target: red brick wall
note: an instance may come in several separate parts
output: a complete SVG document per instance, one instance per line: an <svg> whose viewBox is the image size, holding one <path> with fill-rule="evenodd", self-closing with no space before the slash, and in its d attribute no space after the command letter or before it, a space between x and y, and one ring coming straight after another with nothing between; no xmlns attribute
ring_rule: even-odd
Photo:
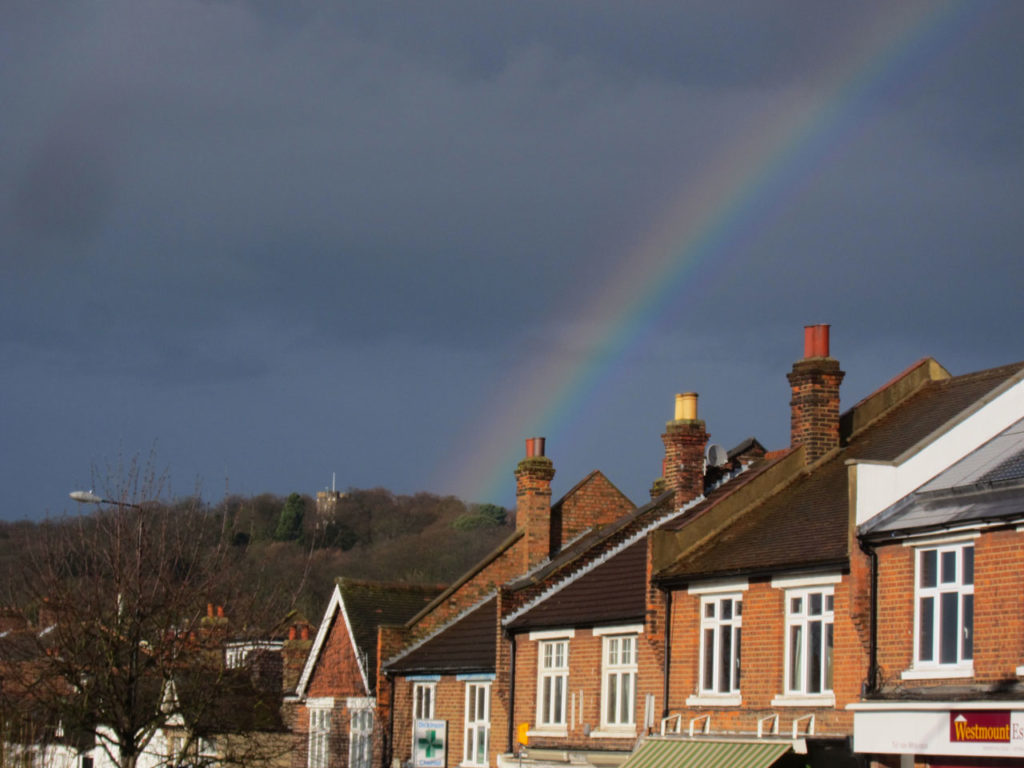
<svg viewBox="0 0 1024 768"><path fill-rule="evenodd" d="M460 681L454 675L443 675L435 685L435 719L446 720L448 727L446 765L452 768L459 766L463 759L464 739L466 682ZM412 758L412 694L414 681L404 677L397 677L395 681L395 709L393 757L405 762ZM490 758L492 766L496 765L496 755L505 740L505 731L496 729L494 721L495 698L492 684L491 707Z"/></svg>
<svg viewBox="0 0 1024 768"><path fill-rule="evenodd" d="M632 502L626 497L600 472L593 472L564 498L557 513L552 512L552 524L555 529L555 550L559 549L579 535L594 526L608 524L627 514L635 508Z"/></svg>
<svg viewBox="0 0 1024 768"><path fill-rule="evenodd" d="M625 738L611 738L587 735L601 729L602 637L594 635L591 629L576 629L574 637L568 640L567 737L530 735L530 745L538 748L630 750L643 727L646 694L653 694L656 721L661 711L663 682L662 669L650 645L641 634L636 644L638 660L635 713L636 726L633 735ZM537 721L538 668L539 640L530 640L528 632L518 636L516 642L515 723L530 723L532 729Z"/></svg>
<svg viewBox="0 0 1024 768"><path fill-rule="evenodd" d="M351 639L340 610L333 621L320 652L306 691L307 697L348 697L353 696L364 697L368 695L361 675Z"/></svg>
<svg viewBox="0 0 1024 768"><path fill-rule="evenodd" d="M1024 663L1024 543L1024 534L1011 529L983 533L973 541L975 550L974 609L974 681L992 682L1016 678L1016 667ZM878 662L880 666L880 683L898 684L902 671L912 668L914 653L914 610L915 548L898 544L878 547L879 586L878 597ZM914 681L914 685L948 684L950 680Z"/></svg>
<svg viewBox="0 0 1024 768"><path fill-rule="evenodd" d="M496 558L449 595L429 613L419 620L411 630L410 638L414 640L429 634L493 592L497 586L523 573L522 568L525 539L519 539Z"/></svg>
<svg viewBox="0 0 1024 768"><path fill-rule="evenodd" d="M758 719L777 711L780 717L780 733L790 731L794 719L814 713L816 735L852 735L852 713L845 712L846 705L859 699L867 668L867 657L851 613L851 578L843 575L842 582L834 584L834 653L833 676L834 707L801 707L773 705L771 701L785 692L785 589L772 587L770 579L752 580L743 594L743 630L740 677L741 704L737 706L699 706L686 704L687 697L699 694L701 597L679 589L672 594L669 709L671 714L681 713L685 731L691 719L711 713L711 732L756 733Z"/></svg>

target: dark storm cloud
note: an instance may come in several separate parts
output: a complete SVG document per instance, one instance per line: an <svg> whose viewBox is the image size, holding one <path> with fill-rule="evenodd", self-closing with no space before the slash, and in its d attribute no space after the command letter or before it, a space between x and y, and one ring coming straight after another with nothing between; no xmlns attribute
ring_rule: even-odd
<svg viewBox="0 0 1024 768"><path fill-rule="evenodd" d="M836 96L820 90L823 71L889 26L948 10L939 4L873 7L815 2L565 3L408 3L235 0L117 0L104 3L6 3L0 30L0 395L7 405L0 431L26 448L21 473L42 484L48 441L65 476L123 445L144 452L159 438L170 460L215 477L225 465L245 467L235 481L251 490L312 490L328 467L349 471L348 483L416 490L428 482L434 439L471 421L503 384L541 356L583 366L594 351L577 314L659 226L679 193L712 174L708 164L745 148L780 114L811 112ZM1016 2L948 7L961 15L905 54L849 114L846 134L772 205L772 215L683 284L644 337L629 349L600 404L578 416L593 447L640 424L664 422L659 395L680 385L718 389L719 438L743 438L785 383L778 372L799 352L793 336L804 322L831 321L850 355L849 378L857 395L922 353L949 354L977 367L1024 356L986 330L1020 321L1024 117L1019 40L1024 11ZM429 404L396 409L394 400Z"/></svg>

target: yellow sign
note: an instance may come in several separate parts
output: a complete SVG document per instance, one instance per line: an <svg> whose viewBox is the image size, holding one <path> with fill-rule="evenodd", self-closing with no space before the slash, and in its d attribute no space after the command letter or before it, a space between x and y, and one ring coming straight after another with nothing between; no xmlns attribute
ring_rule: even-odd
<svg viewBox="0 0 1024 768"><path fill-rule="evenodd" d="M523 745L528 745L528 739L529 723L521 723L517 725L517 742Z"/></svg>

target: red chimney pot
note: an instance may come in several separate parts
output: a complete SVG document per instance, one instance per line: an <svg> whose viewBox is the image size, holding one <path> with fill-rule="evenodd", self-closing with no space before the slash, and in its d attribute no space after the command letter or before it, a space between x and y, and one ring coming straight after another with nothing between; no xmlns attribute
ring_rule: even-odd
<svg viewBox="0 0 1024 768"><path fill-rule="evenodd" d="M526 438L526 458L545 457L545 448L546 438L542 437Z"/></svg>
<svg viewBox="0 0 1024 768"><path fill-rule="evenodd" d="M804 358L819 357L828 357L829 353L830 341L829 337L830 331L829 324L805 325L804 352Z"/></svg>

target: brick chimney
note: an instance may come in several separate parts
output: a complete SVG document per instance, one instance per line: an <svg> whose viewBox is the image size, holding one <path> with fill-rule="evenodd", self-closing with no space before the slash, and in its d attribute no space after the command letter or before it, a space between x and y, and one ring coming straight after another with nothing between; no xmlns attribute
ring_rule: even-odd
<svg viewBox="0 0 1024 768"><path fill-rule="evenodd" d="M673 506L678 508L704 493L704 452L709 436L705 428L705 423L697 417L697 393L676 394L674 420L667 422L665 433L661 436L665 447L665 456L663 464L664 490L674 492Z"/></svg>
<svg viewBox="0 0 1024 768"><path fill-rule="evenodd" d="M515 473L517 484L516 525L525 532L526 559L525 568L530 569L550 556L552 543L550 506L551 502L551 481L555 473L552 461L545 456L545 437L526 439L526 457L518 463Z"/></svg>
<svg viewBox="0 0 1024 768"><path fill-rule="evenodd" d="M838 361L829 356L829 324L805 326L804 347L804 357L793 365L793 369L787 376L792 389L791 410L791 446L804 445L807 464L813 464L831 450L839 445L839 388L845 373L840 370Z"/></svg>
<svg viewBox="0 0 1024 768"><path fill-rule="evenodd" d="M310 634L311 625L303 620L289 627L289 635L283 646L282 653L282 690L286 693L291 693L295 691L312 645Z"/></svg>

